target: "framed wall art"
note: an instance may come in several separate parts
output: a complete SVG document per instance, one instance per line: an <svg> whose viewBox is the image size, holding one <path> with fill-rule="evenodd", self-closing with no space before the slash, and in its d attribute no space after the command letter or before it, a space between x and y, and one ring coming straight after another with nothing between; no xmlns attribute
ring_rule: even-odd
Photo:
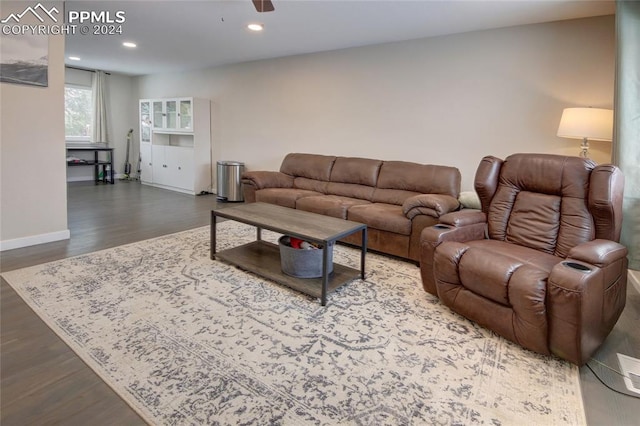
<svg viewBox="0 0 640 426"><path fill-rule="evenodd" d="M20 34L0 37L0 81L8 83L31 85L46 87L48 86L48 36L37 34Z"/></svg>

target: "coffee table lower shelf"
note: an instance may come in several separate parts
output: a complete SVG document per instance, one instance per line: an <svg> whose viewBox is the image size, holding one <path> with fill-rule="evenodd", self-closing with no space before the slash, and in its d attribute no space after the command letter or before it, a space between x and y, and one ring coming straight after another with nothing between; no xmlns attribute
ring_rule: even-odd
<svg viewBox="0 0 640 426"><path fill-rule="evenodd" d="M215 257L238 267L296 290L313 297L322 298L322 277L316 278L298 278L286 274L281 270L280 253L278 245L261 240L221 251L216 253ZM333 271L329 276L327 294L360 276L360 270L335 263Z"/></svg>

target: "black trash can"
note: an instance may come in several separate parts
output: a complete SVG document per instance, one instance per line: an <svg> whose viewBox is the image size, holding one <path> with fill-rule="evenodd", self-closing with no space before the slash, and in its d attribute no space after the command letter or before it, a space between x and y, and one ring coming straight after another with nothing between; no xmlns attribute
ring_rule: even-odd
<svg viewBox="0 0 640 426"><path fill-rule="evenodd" d="M244 163L233 161L217 161L217 198L222 201L239 202L244 201L242 189L241 177L244 170Z"/></svg>

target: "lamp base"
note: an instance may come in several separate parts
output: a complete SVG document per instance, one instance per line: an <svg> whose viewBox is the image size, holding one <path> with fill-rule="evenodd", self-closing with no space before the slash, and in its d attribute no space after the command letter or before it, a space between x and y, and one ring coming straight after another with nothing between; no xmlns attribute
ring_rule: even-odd
<svg viewBox="0 0 640 426"><path fill-rule="evenodd" d="M588 158L588 153L589 145L588 140L585 136L582 141L581 148L580 157L584 158Z"/></svg>

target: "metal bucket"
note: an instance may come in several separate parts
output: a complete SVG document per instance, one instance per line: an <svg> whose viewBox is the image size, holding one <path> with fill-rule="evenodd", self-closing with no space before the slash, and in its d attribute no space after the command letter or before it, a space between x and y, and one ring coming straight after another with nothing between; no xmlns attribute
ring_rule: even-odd
<svg viewBox="0 0 640 426"><path fill-rule="evenodd" d="M315 278L322 277L323 255L324 249L299 249L291 247L286 243L289 236L281 236L278 241L280 251L281 265L282 270L285 274L299 278ZM333 242L326 247L329 250L328 255L328 274L333 271Z"/></svg>

